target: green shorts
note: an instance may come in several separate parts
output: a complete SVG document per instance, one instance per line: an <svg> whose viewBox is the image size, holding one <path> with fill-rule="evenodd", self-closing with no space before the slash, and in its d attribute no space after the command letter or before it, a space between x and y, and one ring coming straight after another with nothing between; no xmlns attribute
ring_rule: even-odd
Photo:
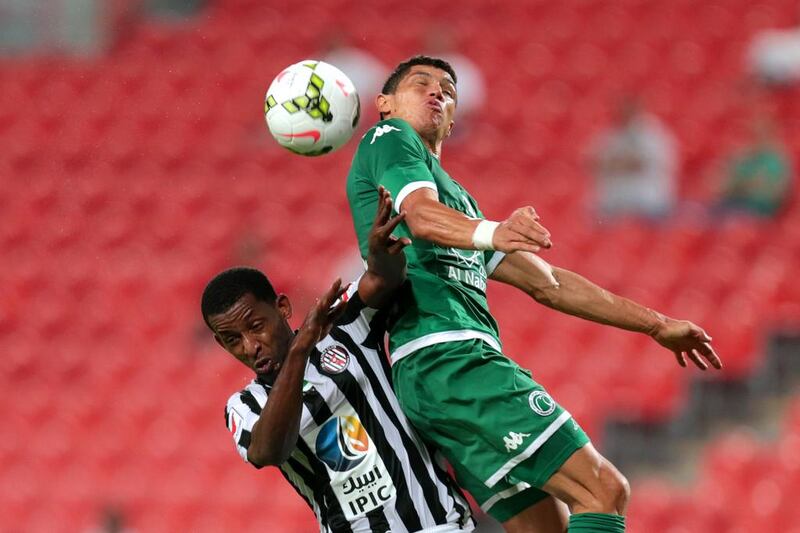
<svg viewBox="0 0 800 533"><path fill-rule="evenodd" d="M459 484L471 493L483 510L502 523L547 496L541 489L546 482L573 453L588 443L589 438L567 411L557 404L541 386L533 380L529 372L481 340L468 340L438 344L420 349L393 363L394 389L404 412L426 441L440 450L453 466Z"/></svg>

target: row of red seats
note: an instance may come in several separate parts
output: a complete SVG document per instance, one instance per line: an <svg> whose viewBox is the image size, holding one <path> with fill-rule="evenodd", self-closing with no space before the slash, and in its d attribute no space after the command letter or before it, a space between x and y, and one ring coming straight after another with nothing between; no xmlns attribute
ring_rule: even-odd
<svg viewBox="0 0 800 533"><path fill-rule="evenodd" d="M656 479L634 486L635 496L632 500L628 516L629 528L633 531L656 530L671 533L694 531L712 531L722 533L741 533L760 530L767 531L797 532L800 513L791 496L800 489L800 402L796 399L788 410L782 431L777 441L764 443L749 431L729 433L708 444L699 464L698 479L687 487L671 486Z"/></svg>

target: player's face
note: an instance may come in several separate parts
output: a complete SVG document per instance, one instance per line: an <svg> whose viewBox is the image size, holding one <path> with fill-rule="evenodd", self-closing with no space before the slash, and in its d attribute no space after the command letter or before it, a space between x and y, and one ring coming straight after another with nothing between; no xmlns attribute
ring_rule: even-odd
<svg viewBox="0 0 800 533"><path fill-rule="evenodd" d="M379 95L377 103L380 112L387 113L392 118L403 118L419 133L424 137L435 135L439 140L447 137L452 129L457 99L456 87L452 77L445 71L435 67L426 65L418 65L411 68L398 85L396 92L390 95Z"/></svg>
<svg viewBox="0 0 800 533"><path fill-rule="evenodd" d="M275 303L271 304L260 300L248 292L225 312L208 317L218 343L241 362L263 379L279 371L288 351L293 332L287 321L291 314L291 305L286 295L280 295Z"/></svg>

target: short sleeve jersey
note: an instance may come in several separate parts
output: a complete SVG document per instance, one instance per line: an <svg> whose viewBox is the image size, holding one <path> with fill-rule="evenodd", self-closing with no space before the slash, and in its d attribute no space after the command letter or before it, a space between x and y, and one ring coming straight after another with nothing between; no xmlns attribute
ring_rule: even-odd
<svg viewBox="0 0 800 533"><path fill-rule="evenodd" d="M392 327L390 342L393 361L423 347L443 342L479 338L500 349L497 324L490 313L486 298L486 279L504 256L499 252L484 252L442 247L431 242L412 238L412 245L406 248L410 288L402 298L402 313ZM383 185L392 195L396 208L400 208L408 194L421 188L428 188L436 192L441 203L472 218L484 218L477 204L464 188L446 173L435 156L427 149L418 135L408 123L400 119L389 119L378 123L364 135L355 154L347 180L347 195L362 257L366 257L368 249L367 239L377 209L378 187ZM395 231L396 235L412 237L404 222Z"/></svg>
<svg viewBox="0 0 800 533"><path fill-rule="evenodd" d="M385 313L367 306L358 296L357 283L352 283L343 297L348 301L344 312L326 337L318 343L309 358L305 371L302 392L303 404L298 437L290 457L279 467L285 478L316 513L321 533L373 533L445 530L472 531L474 524L468 504L450 477L442 470L403 414L392 390L391 373L383 346ZM241 458L247 461L252 431L270 400L272 384L256 379L229 398L225 410L225 420Z"/></svg>

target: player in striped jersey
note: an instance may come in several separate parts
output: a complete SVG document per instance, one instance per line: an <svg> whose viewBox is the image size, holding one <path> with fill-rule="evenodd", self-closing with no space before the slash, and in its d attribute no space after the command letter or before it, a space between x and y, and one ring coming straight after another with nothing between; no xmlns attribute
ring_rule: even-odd
<svg viewBox="0 0 800 533"><path fill-rule="evenodd" d="M322 532L442 532L471 531L474 526L469 506L449 476L435 462L402 413L391 387L391 373L383 346L389 300L405 278L405 259L402 250L411 241L390 236L404 216L390 217L393 202L383 189L377 215L371 231L367 271L345 290L338 280L314 306L298 331L293 333L287 320L291 315L291 305L286 295L276 295L267 278L256 269L234 268L217 275L204 290L202 305L204 319L223 348L256 373L256 378L241 391L231 396L225 410L226 422L242 458L257 467L277 465L287 480L315 512Z"/></svg>

